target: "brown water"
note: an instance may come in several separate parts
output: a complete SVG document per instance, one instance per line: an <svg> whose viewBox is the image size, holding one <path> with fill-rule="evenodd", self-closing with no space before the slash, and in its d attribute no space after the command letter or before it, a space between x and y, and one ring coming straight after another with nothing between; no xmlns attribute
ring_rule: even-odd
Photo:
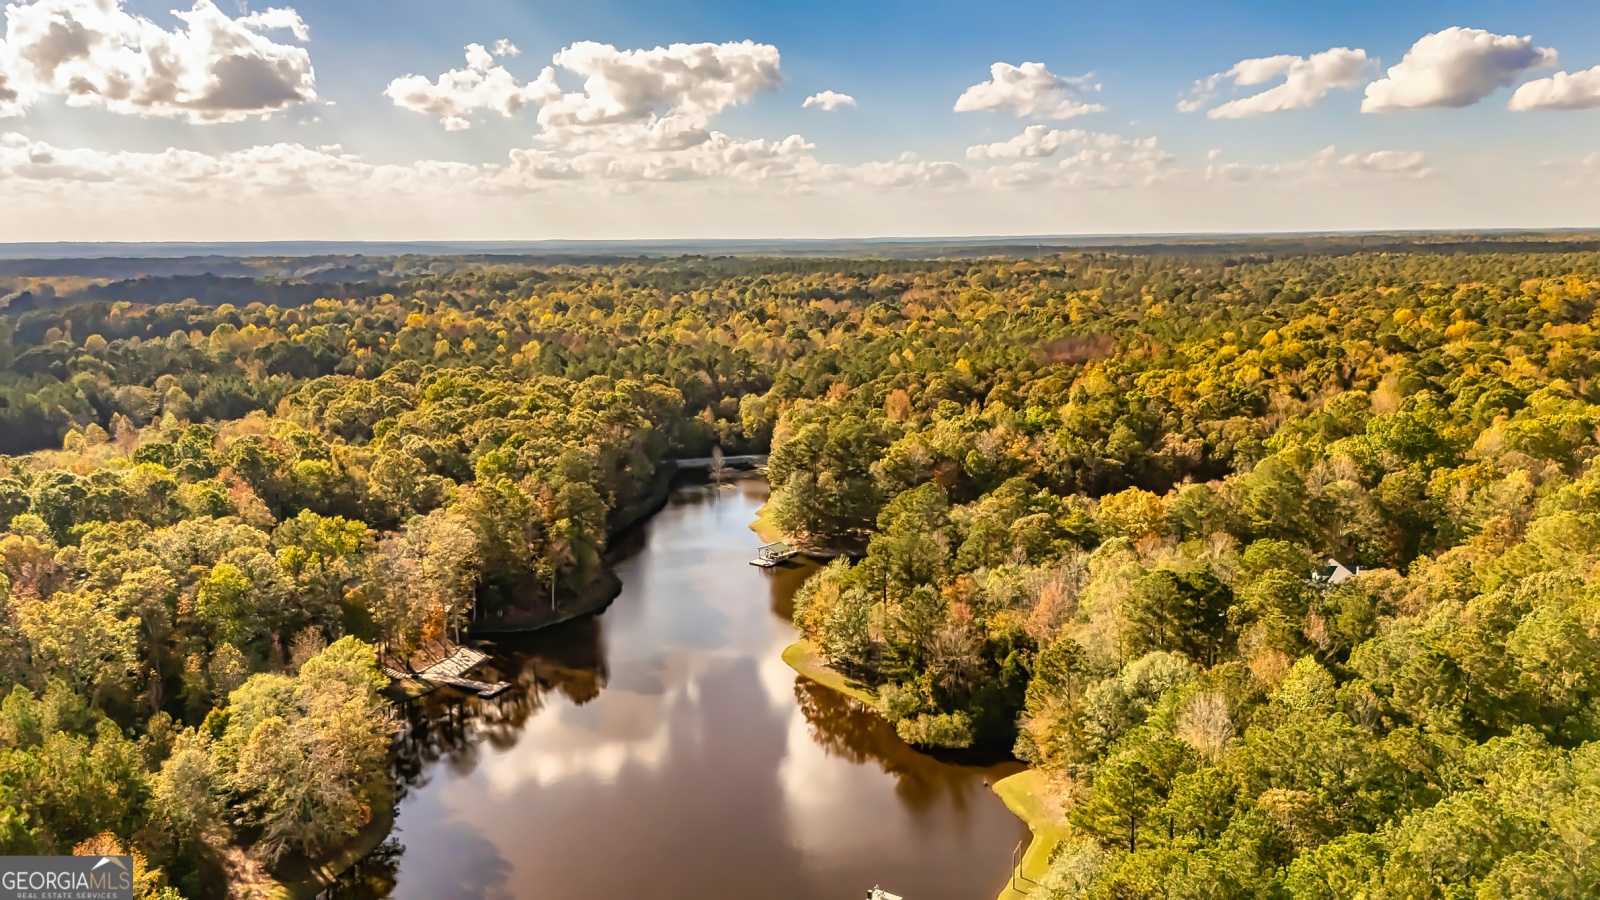
<svg viewBox="0 0 1600 900"><path fill-rule="evenodd" d="M789 622L792 593L816 568L808 563L766 572L746 564L761 541L747 528L766 496L766 484L750 479L722 489L690 485L675 491L668 506L627 540L617 567L624 591L606 613L494 645L500 675L519 687L494 701L436 698L419 714L407 742L397 825L390 842L361 866L342 895L404 900L647 898L665 900L858 900L875 884L913 900L990 900L1007 880L1011 853L1027 833L987 786L1018 768L952 765L911 749L881 720L792 672L779 655L796 636Z"/></svg>

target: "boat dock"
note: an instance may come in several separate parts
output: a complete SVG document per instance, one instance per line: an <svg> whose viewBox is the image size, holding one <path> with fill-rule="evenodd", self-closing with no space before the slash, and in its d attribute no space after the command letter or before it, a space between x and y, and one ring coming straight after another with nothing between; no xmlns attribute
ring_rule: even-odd
<svg viewBox="0 0 1600 900"><path fill-rule="evenodd" d="M445 685L486 698L495 697L509 689L512 685L503 681L488 683L463 677L487 659L487 654L467 647L458 647L450 655L431 664L415 674L403 672L390 665L383 665L383 672L395 682L422 682L432 686Z"/></svg>
<svg viewBox="0 0 1600 900"><path fill-rule="evenodd" d="M798 555L798 551L794 549L784 542L775 542L763 546L758 549L756 557L750 561L751 565L766 568L774 567L791 558Z"/></svg>

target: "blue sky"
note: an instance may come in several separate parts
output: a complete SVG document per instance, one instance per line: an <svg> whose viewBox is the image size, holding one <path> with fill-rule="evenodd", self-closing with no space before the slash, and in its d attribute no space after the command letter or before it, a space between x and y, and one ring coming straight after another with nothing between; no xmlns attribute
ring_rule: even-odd
<svg viewBox="0 0 1600 900"><path fill-rule="evenodd" d="M1600 6L1567 2L1250 3L820 2L423 2L419 0L277 0L290 10L224 0L185 23L170 11L193 0L125 0L106 17L88 0L12 0L0 49L0 203L33 213L0 221L0 240L239 239L478 239L991 234L1586 226L1600 172L1600 72L1516 94L1525 109L1507 109L1518 87L1600 67ZM1205 111L1282 84L1288 61L1254 85L1223 80L1195 113L1177 109L1197 81L1281 54L1316 70L1286 109L1213 119ZM709 45L710 67L693 70L694 84L610 103L606 95L676 66L674 44ZM992 79L991 66L1037 64L1014 90L1047 92L1048 108L995 87L957 113L958 97ZM151 47L165 43L193 70L173 84L149 85ZM444 86L448 71L489 73L504 89L472 100ZM52 22L105 38L68 52L46 39ZM539 81L555 54L582 41L606 46L585 58ZM823 90L847 94L855 103L826 111L801 104ZM488 48L476 70L464 62L468 43ZM585 88L583 72L603 69L613 81ZM1389 111L1362 112L1385 87ZM1386 70L1414 57L1404 80ZM671 147L648 129L675 128ZM66 55L41 68L41 48ZM520 51L489 57L500 39ZM1104 108L1066 116L1071 103Z"/></svg>

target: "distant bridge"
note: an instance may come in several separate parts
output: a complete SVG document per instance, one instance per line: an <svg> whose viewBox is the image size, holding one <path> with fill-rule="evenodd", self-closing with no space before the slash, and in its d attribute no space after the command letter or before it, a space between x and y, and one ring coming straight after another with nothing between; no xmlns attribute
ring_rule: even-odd
<svg viewBox="0 0 1600 900"><path fill-rule="evenodd" d="M763 454L753 455L739 455L723 457L723 466L729 469L753 469L767 465L769 455ZM680 470L710 470L713 461L712 457L673 460Z"/></svg>

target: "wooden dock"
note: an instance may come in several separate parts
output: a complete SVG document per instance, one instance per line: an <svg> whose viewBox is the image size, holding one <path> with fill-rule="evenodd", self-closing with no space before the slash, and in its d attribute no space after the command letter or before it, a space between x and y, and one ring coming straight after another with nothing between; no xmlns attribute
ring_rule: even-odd
<svg viewBox="0 0 1600 900"><path fill-rule="evenodd" d="M505 681L496 682L492 684L454 676L430 674L423 674L423 679L433 683L447 685L469 693L474 693L483 698L492 698L510 689L511 685Z"/></svg>
<svg viewBox="0 0 1600 900"><path fill-rule="evenodd" d="M772 568L797 555L798 551L783 542L776 542L759 547L756 557L751 560L749 564L764 568Z"/></svg>
<svg viewBox="0 0 1600 900"><path fill-rule="evenodd" d="M487 659L487 655L477 650L465 647L457 647L454 652L413 674L403 672L390 665L385 665L381 668L390 679L401 684L421 682L434 686L445 685L486 698L492 698L508 690L512 686L507 682L486 683L463 677Z"/></svg>

